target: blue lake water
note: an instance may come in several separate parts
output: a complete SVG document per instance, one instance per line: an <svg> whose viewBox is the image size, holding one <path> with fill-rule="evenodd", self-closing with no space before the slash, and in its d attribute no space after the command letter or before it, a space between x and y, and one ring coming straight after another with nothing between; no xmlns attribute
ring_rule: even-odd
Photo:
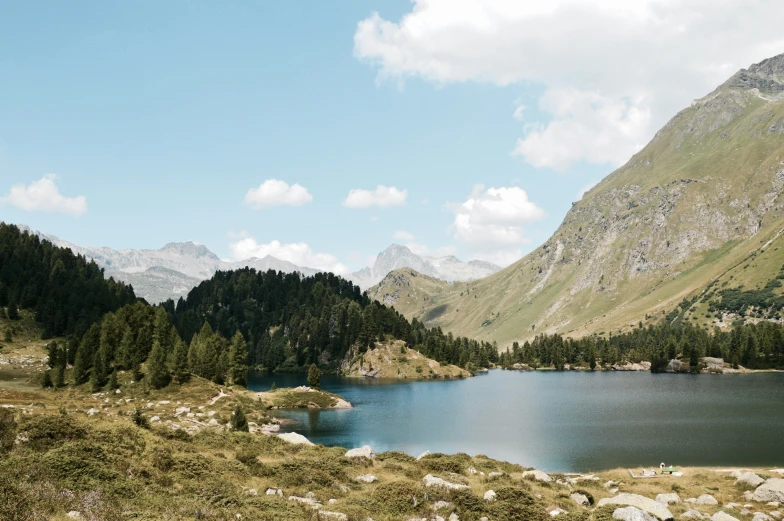
<svg viewBox="0 0 784 521"><path fill-rule="evenodd" d="M274 411L276 417L289 419L284 429L299 432L318 444L351 448L367 444L377 451L396 450L416 455L426 450L433 452L480 454L549 471L584 471L633 466L658 466L659 462L687 466L784 466L784 374L718 375L683 375L615 372L524 372L496 370L466 380L405 382L322 376L322 389L342 395L354 405L354 409ZM267 391L274 381L279 388L305 384L305 376L250 373L248 388Z"/></svg>

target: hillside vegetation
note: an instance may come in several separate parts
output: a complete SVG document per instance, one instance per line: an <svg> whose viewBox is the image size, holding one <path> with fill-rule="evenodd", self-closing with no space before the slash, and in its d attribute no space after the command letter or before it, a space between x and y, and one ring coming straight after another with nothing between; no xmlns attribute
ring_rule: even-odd
<svg viewBox="0 0 784 521"><path fill-rule="evenodd" d="M473 282L448 284L404 269L391 273L368 293L406 316L460 335L498 343L503 347L532 338L539 333L562 333L570 336L627 331L641 321L672 312L682 302L714 290L759 289L778 274L784 259L784 201L784 54L739 72L717 89L673 117L642 150L573 204L556 233L539 248L497 274ZM696 322L706 328L716 321L707 301L690 312L698 316ZM781 288L770 288L775 295L781 295Z"/></svg>

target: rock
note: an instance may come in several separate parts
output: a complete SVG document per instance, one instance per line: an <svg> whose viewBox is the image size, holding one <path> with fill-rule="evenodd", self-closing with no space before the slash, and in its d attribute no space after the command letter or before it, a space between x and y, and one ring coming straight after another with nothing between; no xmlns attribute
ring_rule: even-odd
<svg viewBox="0 0 784 521"><path fill-rule="evenodd" d="M741 515L746 516L751 515L752 512L748 509L744 508L741 512L740 511Z"/></svg>
<svg viewBox="0 0 784 521"><path fill-rule="evenodd" d="M278 434L277 437L292 444L315 445L306 438L302 435L297 433L292 432L290 433Z"/></svg>
<svg viewBox="0 0 784 521"><path fill-rule="evenodd" d="M279 432L280 428L280 424L271 423L273 424L265 424L261 426L261 431L264 433L268 433Z"/></svg>
<svg viewBox="0 0 784 521"><path fill-rule="evenodd" d="M82 514L78 511L69 511L66 515L68 518L78 520L82 520L83 518Z"/></svg>
<svg viewBox="0 0 784 521"><path fill-rule="evenodd" d="M712 521L739 521L738 519L722 511L720 511L716 513L710 518L711 520Z"/></svg>
<svg viewBox="0 0 784 521"><path fill-rule="evenodd" d="M756 474L752 472L745 472L736 477L735 486L745 486L755 488L765 483L765 480Z"/></svg>
<svg viewBox="0 0 784 521"><path fill-rule="evenodd" d="M503 476L505 474L502 472L491 472L487 475L489 479L492 479Z"/></svg>
<svg viewBox="0 0 784 521"><path fill-rule="evenodd" d="M318 519L325 521L347 521L348 518L346 514L337 512L322 511L318 511Z"/></svg>
<svg viewBox="0 0 784 521"><path fill-rule="evenodd" d="M271 496L275 495L279 496L283 496L283 492L282 489L268 488L265 493L266 495Z"/></svg>
<svg viewBox="0 0 784 521"><path fill-rule="evenodd" d="M423 482L426 487L438 487L448 489L456 490L460 490L469 489L468 485L453 483L446 481L441 478L428 474L423 478Z"/></svg>
<svg viewBox="0 0 784 521"><path fill-rule="evenodd" d="M216 418L212 418L208 421L208 425L211 426L218 426L219 424L219 423Z"/></svg>
<svg viewBox="0 0 784 521"><path fill-rule="evenodd" d="M784 479L780 478L771 478L757 488L753 494L752 499L758 502L769 502L773 501L784 502Z"/></svg>
<svg viewBox="0 0 784 521"><path fill-rule="evenodd" d="M778 511L772 511L768 514L776 519L780 519L782 517L782 513L781 512L777 510Z"/></svg>
<svg viewBox="0 0 784 521"><path fill-rule="evenodd" d="M437 501L432 505L432 509L435 511L443 509L450 509L454 508L454 507L453 503L445 501Z"/></svg>
<svg viewBox="0 0 784 521"><path fill-rule="evenodd" d="M686 503L695 504L697 500L695 499L697 498L687 498L685 501Z"/></svg>
<svg viewBox="0 0 784 521"><path fill-rule="evenodd" d="M665 505L676 504L680 502L680 498L677 493L669 493L665 494L658 494L654 500Z"/></svg>
<svg viewBox="0 0 784 521"><path fill-rule="evenodd" d="M542 471L534 469L534 470L526 471L522 473L522 478L526 478L530 476L536 481L549 482L553 481L551 477L546 473Z"/></svg>
<svg viewBox="0 0 784 521"><path fill-rule="evenodd" d="M353 458L362 457L370 459L375 459L375 453L371 447L367 445L360 448L351 449L345 453L345 457L349 458Z"/></svg>
<svg viewBox="0 0 784 521"><path fill-rule="evenodd" d="M773 508L778 508L780 505L781 504L777 501L767 502L766 506Z"/></svg>
<svg viewBox="0 0 784 521"><path fill-rule="evenodd" d="M700 505L718 505L718 501L710 494L704 494L699 496L696 500L695 504Z"/></svg>
<svg viewBox="0 0 784 521"><path fill-rule="evenodd" d="M309 493L305 495L307 497L289 496L288 499L290 501L294 501L305 504L310 506L314 509L319 509L322 505L314 498L316 497L311 497L313 493Z"/></svg>
<svg viewBox="0 0 784 521"><path fill-rule="evenodd" d="M472 466L469 466L467 470L469 474L477 474L477 470Z"/></svg>
<svg viewBox="0 0 784 521"><path fill-rule="evenodd" d="M92 408L87 411L87 415L89 416L93 416L99 413L100 412L99 410L95 408Z"/></svg>
<svg viewBox="0 0 784 521"><path fill-rule="evenodd" d="M160 422L161 420L159 416L152 416L154 417L150 418L150 422Z"/></svg>
<svg viewBox="0 0 784 521"><path fill-rule="evenodd" d="M587 496L583 494L575 492L570 495L570 497L576 504L586 506L590 505L590 502Z"/></svg>
<svg viewBox="0 0 784 521"><path fill-rule="evenodd" d="M183 414L186 414L190 412L190 408L188 407L177 407L174 412L175 416L179 416Z"/></svg>
<svg viewBox="0 0 784 521"><path fill-rule="evenodd" d="M372 483L378 481L377 477L371 474L364 474L359 476L358 476L354 479L356 480L365 483Z"/></svg>
<svg viewBox="0 0 784 521"><path fill-rule="evenodd" d="M257 489L251 488L246 491L246 494L256 496L258 495L258 493Z"/></svg>
<svg viewBox="0 0 784 521"><path fill-rule="evenodd" d="M496 495L495 491L491 490L489 490L485 492L483 496L484 500L491 502L496 500Z"/></svg>
<svg viewBox="0 0 784 521"><path fill-rule="evenodd" d="M690 509L685 512L679 516L679 519L703 519L703 516L704 517L702 513L698 511L693 509Z"/></svg>
<svg viewBox="0 0 784 521"><path fill-rule="evenodd" d="M656 518L648 513L638 508L630 506L615 509L611 518L623 521L656 521Z"/></svg>
<svg viewBox="0 0 784 521"><path fill-rule="evenodd" d="M452 512L448 518L448 521L459 521L459 518L457 514L453 512L453 514Z"/></svg>
<svg viewBox="0 0 784 521"><path fill-rule="evenodd" d="M668 364L665 370L668 373L685 372L689 372L689 364L686 364L677 359L672 359Z"/></svg>
<svg viewBox="0 0 784 521"><path fill-rule="evenodd" d="M431 454L430 451L426 451L422 453L415 459L418 461Z"/></svg>
<svg viewBox="0 0 784 521"><path fill-rule="evenodd" d="M753 517L751 521L774 521L774 518L764 513L760 512L756 512Z"/></svg>
<svg viewBox="0 0 784 521"><path fill-rule="evenodd" d="M562 514L568 514L568 512L560 508L555 506L551 506L546 509L546 513L552 517L555 517Z"/></svg>
<svg viewBox="0 0 784 521"><path fill-rule="evenodd" d="M663 521L674 518L672 514L664 505L649 498L635 494L626 493L622 493L612 498L604 498L600 500L597 506L614 505L632 506L640 509L658 518Z"/></svg>
<svg viewBox="0 0 784 521"><path fill-rule="evenodd" d="M752 501L753 499L753 493L750 491L744 491L743 496L746 501Z"/></svg>

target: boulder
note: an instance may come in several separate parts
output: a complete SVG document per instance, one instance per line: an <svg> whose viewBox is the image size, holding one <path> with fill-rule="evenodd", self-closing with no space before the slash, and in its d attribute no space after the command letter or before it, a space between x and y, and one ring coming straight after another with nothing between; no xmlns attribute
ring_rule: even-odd
<svg viewBox="0 0 784 521"><path fill-rule="evenodd" d="M769 514L775 519L780 519L782 518L782 514L780 511L776 510L777 511L771 511Z"/></svg>
<svg viewBox="0 0 784 521"><path fill-rule="evenodd" d="M522 473L522 478L533 477L535 481L549 482L553 481L551 477L546 473L542 471L538 470L529 470L531 471L526 471Z"/></svg>
<svg viewBox="0 0 784 521"><path fill-rule="evenodd" d="M702 519L705 517L702 513L698 511L693 509L690 509L685 512L679 516L679 519Z"/></svg>
<svg viewBox="0 0 784 521"><path fill-rule="evenodd" d="M302 435L297 433L291 432L292 433L277 434L278 438L282 439L292 444L315 445Z"/></svg>
<svg viewBox="0 0 784 521"><path fill-rule="evenodd" d="M758 475L752 472L745 472L736 477L735 486L744 486L752 488L756 488L765 483L765 480Z"/></svg>
<svg viewBox="0 0 784 521"><path fill-rule="evenodd" d="M654 500L665 505L676 504L681 502L680 498L677 493L669 493L665 494L658 494Z"/></svg>
<svg viewBox="0 0 784 521"><path fill-rule="evenodd" d="M711 520L712 521L739 521L738 519L722 511L720 511L716 513L710 518Z"/></svg>
<svg viewBox="0 0 784 521"><path fill-rule="evenodd" d="M495 491L491 490L489 490L485 492L483 496L484 500L491 502L496 500L496 495Z"/></svg>
<svg viewBox="0 0 784 521"><path fill-rule="evenodd" d="M378 481L377 477L371 474L362 474L364 475L357 476L354 480L359 481L365 483L372 483Z"/></svg>
<svg viewBox="0 0 784 521"><path fill-rule="evenodd" d="M89 416L93 416L99 413L100 412L98 409L94 408L90 408L87 412L88 417Z"/></svg>
<svg viewBox="0 0 784 521"><path fill-rule="evenodd" d="M587 496L583 494L575 492L570 495L570 497L575 503L579 505L586 506L590 505L590 502Z"/></svg>
<svg viewBox="0 0 784 521"><path fill-rule="evenodd" d="M367 445L360 448L351 449L345 453L345 457L350 458L355 458L362 457L370 459L375 459L375 453L371 447Z"/></svg>
<svg viewBox="0 0 784 521"><path fill-rule="evenodd" d="M82 514L78 511L69 511L66 515L69 519L80 520L84 519L83 518Z"/></svg>
<svg viewBox="0 0 784 521"><path fill-rule="evenodd" d="M295 501L303 504L308 505L313 509L320 509L322 506L311 493L307 493L306 497L290 496L288 498L289 501Z"/></svg>
<svg viewBox="0 0 784 521"><path fill-rule="evenodd" d="M752 521L774 521L774 518L764 513L760 512L756 512L753 517Z"/></svg>
<svg viewBox="0 0 784 521"><path fill-rule="evenodd" d="M430 451L426 451L417 456L416 459L418 461L431 454Z"/></svg>
<svg viewBox="0 0 784 521"><path fill-rule="evenodd" d="M568 514L568 512L560 508L555 506L551 506L546 509L546 513L551 517L555 517L562 514Z"/></svg>
<svg viewBox="0 0 784 521"><path fill-rule="evenodd" d="M710 494L704 494L699 496L696 500L695 504L700 505L710 506L714 505L718 505L718 501Z"/></svg>
<svg viewBox="0 0 784 521"><path fill-rule="evenodd" d="M499 472L495 471L496 472L491 472L486 476L491 479L503 476L504 474L503 472Z"/></svg>
<svg viewBox="0 0 784 521"><path fill-rule="evenodd" d="M448 518L448 521L459 521L459 518L457 514L453 512L453 514L452 512Z"/></svg>
<svg viewBox="0 0 784 521"><path fill-rule="evenodd" d="M325 511L322 510L318 512L318 517L319 521L347 521L348 517L344 513Z"/></svg>
<svg viewBox="0 0 784 521"><path fill-rule="evenodd" d="M439 500L441 501L437 501L432 505L432 509L435 511L443 509L453 509L454 507L453 503L445 501Z"/></svg>
<svg viewBox="0 0 784 521"><path fill-rule="evenodd" d="M283 492L282 489L268 488L265 493L266 495L271 496L277 495L278 496L283 496Z"/></svg>
<svg viewBox="0 0 784 521"><path fill-rule="evenodd" d="M677 359L672 359L668 364L665 370L668 373L685 372L689 372L689 364L686 364Z"/></svg>
<svg viewBox="0 0 784 521"><path fill-rule="evenodd" d="M446 481L441 478L428 474L423 478L423 482L426 487L436 487L454 490L462 490L469 489L468 485L459 484Z"/></svg>
<svg viewBox="0 0 784 521"><path fill-rule="evenodd" d="M623 521L656 521L656 518L648 513L638 508L631 506L624 507L615 509L611 518Z"/></svg>
<svg viewBox="0 0 784 521"><path fill-rule="evenodd" d="M627 493L621 493L612 498L604 498L600 500L597 506L613 505L632 506L640 509L654 516L663 521L673 519L672 513L663 505L649 498L640 495Z"/></svg>
<svg viewBox="0 0 784 521"><path fill-rule="evenodd" d="M771 478L757 488L753 494L752 499L758 502L772 502L770 501L784 502L784 479L780 478Z"/></svg>

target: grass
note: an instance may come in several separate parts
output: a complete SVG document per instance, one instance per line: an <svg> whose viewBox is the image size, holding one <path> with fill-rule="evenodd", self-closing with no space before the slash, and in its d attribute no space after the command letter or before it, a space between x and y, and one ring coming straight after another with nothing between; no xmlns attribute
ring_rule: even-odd
<svg viewBox="0 0 784 521"><path fill-rule="evenodd" d="M459 378L471 376L469 372L451 364L445 365L426 357L417 351L406 347L403 341L394 340L375 344L375 348L368 351L352 360L345 375L351 377L364 377L361 371L372 374L379 378L408 379Z"/></svg>

